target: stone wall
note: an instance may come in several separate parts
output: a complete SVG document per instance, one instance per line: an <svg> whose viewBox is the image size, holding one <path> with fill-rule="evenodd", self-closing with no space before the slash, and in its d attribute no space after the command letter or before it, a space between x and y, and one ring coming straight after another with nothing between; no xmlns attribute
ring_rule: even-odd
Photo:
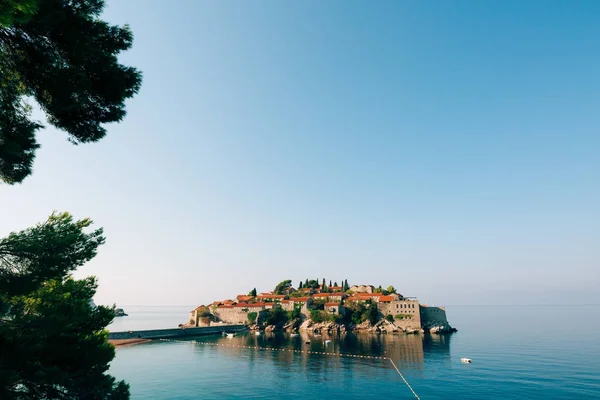
<svg viewBox="0 0 600 400"><path fill-rule="evenodd" d="M198 336L212 334L219 334L223 332L239 332L247 329L246 325L219 325L221 326L216 326L196 328L178 328L170 329L148 330L117 332L109 332L109 339L132 339L136 338L149 339L172 338L191 336Z"/></svg>
<svg viewBox="0 0 600 400"><path fill-rule="evenodd" d="M425 328L426 327L437 325L443 325L448 324L445 308L441 307L429 306L425 305L421 305L420 309L422 324Z"/></svg>
<svg viewBox="0 0 600 400"><path fill-rule="evenodd" d="M404 328L410 327L415 328L421 328L422 320L421 311L418 300L412 300L404 299L402 300L396 300L389 302L378 302L377 306L379 310L384 317L388 315L394 316L394 322L398 325ZM396 318L397 315L403 315L403 319Z"/></svg>
<svg viewBox="0 0 600 400"><path fill-rule="evenodd" d="M244 309L237 307L233 308L216 308L213 313L218 317L220 321L227 323L234 324L246 324L249 322L247 316L249 311L243 311Z"/></svg>

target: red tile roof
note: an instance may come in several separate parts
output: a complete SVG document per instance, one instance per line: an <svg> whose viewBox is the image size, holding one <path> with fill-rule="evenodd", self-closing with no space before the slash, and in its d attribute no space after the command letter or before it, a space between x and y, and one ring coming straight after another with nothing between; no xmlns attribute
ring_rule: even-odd
<svg viewBox="0 0 600 400"><path fill-rule="evenodd" d="M253 308L260 307L260 308L264 307L265 303L261 303L257 302L258 303L249 303L251 304L245 303L238 303L233 305L233 307L238 308Z"/></svg>
<svg viewBox="0 0 600 400"><path fill-rule="evenodd" d="M285 295L264 294L263 294L260 295L256 297L258 298L263 299L284 299Z"/></svg>
<svg viewBox="0 0 600 400"><path fill-rule="evenodd" d="M290 301L293 302L305 302L309 300L311 298L309 297L299 297L295 298L290 298Z"/></svg>
<svg viewBox="0 0 600 400"><path fill-rule="evenodd" d="M371 299L366 297L352 296L354 297L347 298L346 301L365 301L369 299Z"/></svg>
<svg viewBox="0 0 600 400"><path fill-rule="evenodd" d="M219 305L221 306L217 306L217 309L229 308L233 308L233 306L231 305Z"/></svg>
<svg viewBox="0 0 600 400"><path fill-rule="evenodd" d="M394 300L394 297L392 296L380 296L379 298L379 302L390 302Z"/></svg>
<svg viewBox="0 0 600 400"><path fill-rule="evenodd" d="M327 293L319 293L317 294L313 294L312 297L325 298L329 296L331 294Z"/></svg>
<svg viewBox="0 0 600 400"><path fill-rule="evenodd" d="M329 303L325 303L324 306L328 307L335 306L340 306L340 303L334 302L327 302Z"/></svg>
<svg viewBox="0 0 600 400"><path fill-rule="evenodd" d="M241 295L241 294L237 296L236 299L241 302L246 302L251 299L253 298L253 296L245 295Z"/></svg>

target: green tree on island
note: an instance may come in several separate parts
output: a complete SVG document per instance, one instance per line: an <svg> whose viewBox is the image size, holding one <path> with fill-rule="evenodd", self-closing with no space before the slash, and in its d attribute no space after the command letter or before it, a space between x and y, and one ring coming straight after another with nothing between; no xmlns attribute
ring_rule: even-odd
<svg viewBox="0 0 600 400"><path fill-rule="evenodd" d="M254 297L258 296L257 295L257 291L256 288L253 288L249 293L248 295Z"/></svg>
<svg viewBox="0 0 600 400"><path fill-rule="evenodd" d="M285 291L291 287L291 280L285 280L276 285L276 286L274 290L274 293L280 295L284 293L284 291Z"/></svg>
<svg viewBox="0 0 600 400"><path fill-rule="evenodd" d="M73 280L69 274L95 256L98 246L105 242L101 229L86 234L83 230L91 225L90 219L76 221L67 213L54 213L43 223L0 240L0 399L116 400L129 398L129 387L106 373L110 362L114 357L114 347L108 343L105 328L114 318L114 309L93 306L91 301L97 287L95 279ZM125 115L125 100L137 93L141 84L141 73L134 68L118 64L117 55L132 46L132 34L128 27L113 26L98 18L104 7L104 0L1 0L0 5L0 180L9 184L21 183L31 172L36 151L39 147L35 133L44 126L30 118L32 107L26 102L31 99L46 114L49 124L68 133L70 141L76 144L99 141L106 133L104 124L121 121Z"/></svg>

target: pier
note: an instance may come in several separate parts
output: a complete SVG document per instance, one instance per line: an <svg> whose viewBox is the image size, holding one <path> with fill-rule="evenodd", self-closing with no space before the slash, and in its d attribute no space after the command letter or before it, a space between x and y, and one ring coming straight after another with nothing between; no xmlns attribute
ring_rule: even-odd
<svg viewBox="0 0 600 400"><path fill-rule="evenodd" d="M136 330L117 332L109 332L108 339L112 341L123 341L131 339L163 339L189 337L217 334L221 334L225 332L231 333L244 331L249 328L245 325L223 325L221 326L183 328L164 329L144 330Z"/></svg>

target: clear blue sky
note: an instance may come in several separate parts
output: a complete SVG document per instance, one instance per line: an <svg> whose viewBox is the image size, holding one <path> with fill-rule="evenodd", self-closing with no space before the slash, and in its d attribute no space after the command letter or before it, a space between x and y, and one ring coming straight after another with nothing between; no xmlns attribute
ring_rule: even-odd
<svg viewBox="0 0 600 400"><path fill-rule="evenodd" d="M43 219L54 209L93 218L109 237L96 259L80 269L76 276L97 275L101 285L95 301L106 304L195 305L248 292L253 287L266 292L282 279L317 278L396 286L400 292L433 304L534 304L597 303L600 276L600 1L359 1L248 2L109 0L103 17L114 23L129 23L135 35L134 47L121 60L144 71L144 84L138 96L129 103L125 122L109 126L108 136L98 144L72 146L64 133L48 128L38 135L43 146L36 159L34 175L19 186L0 185L0 234L25 228Z"/></svg>

